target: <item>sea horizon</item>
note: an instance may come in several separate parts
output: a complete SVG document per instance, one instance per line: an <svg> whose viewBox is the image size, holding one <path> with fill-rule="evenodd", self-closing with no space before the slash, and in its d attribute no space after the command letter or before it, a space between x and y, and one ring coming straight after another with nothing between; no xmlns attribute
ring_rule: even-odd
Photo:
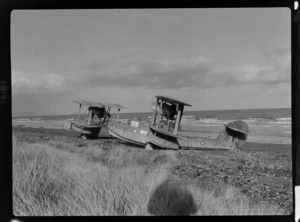
<svg viewBox="0 0 300 222"><path fill-rule="evenodd" d="M248 108L242 109L224 109L206 110L184 110L184 113L189 112L187 113L194 112L217 112L236 111L249 111L256 110L260 111L265 110L286 110L291 109L289 110L293 109L291 107L289 108L256 108L246 109ZM61 116L65 116L78 115L78 111L77 113L75 112L76 113L62 114L40 114L22 115L13 115L12 113L12 118L24 118L28 117L30 118L34 117ZM122 112L122 110L121 109L120 114L141 114L152 113L152 111L131 112ZM118 113L116 112L110 112L113 113Z"/></svg>

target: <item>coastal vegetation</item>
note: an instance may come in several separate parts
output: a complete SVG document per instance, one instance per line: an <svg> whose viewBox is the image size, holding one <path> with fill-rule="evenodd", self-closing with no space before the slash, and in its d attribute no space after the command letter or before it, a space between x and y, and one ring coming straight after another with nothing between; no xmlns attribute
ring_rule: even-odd
<svg viewBox="0 0 300 222"><path fill-rule="evenodd" d="M150 151L142 149L129 148L125 146L118 145L111 147L88 146L83 149L72 144L60 141L53 141L46 143L31 143L19 141L14 135L13 140L13 212L15 216L76 215L150 215L279 215L286 214L286 210L280 206L268 203L256 203L240 192L238 188L229 185L225 186L220 185L214 190L208 189L194 182L172 176L171 171L173 167L181 164L181 160L175 151ZM247 156L238 154L242 161L246 161ZM247 161L252 164L256 159Z"/></svg>

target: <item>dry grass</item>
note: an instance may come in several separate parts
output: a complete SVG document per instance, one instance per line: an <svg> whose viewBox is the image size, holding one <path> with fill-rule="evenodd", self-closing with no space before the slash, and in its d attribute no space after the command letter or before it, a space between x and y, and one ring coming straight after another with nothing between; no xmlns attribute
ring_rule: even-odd
<svg viewBox="0 0 300 222"><path fill-rule="evenodd" d="M237 161L238 159L238 166L242 169L246 169L246 168L250 169L254 169L261 166L261 161L258 160L258 158L251 154L241 150L237 149L232 153L233 159L234 157Z"/></svg>
<svg viewBox="0 0 300 222"><path fill-rule="evenodd" d="M219 192L206 191L193 184L180 181L172 181L168 179L169 167L177 161L174 151L150 151L120 147L108 149L93 147L86 147L82 149L75 148L70 145L59 142L49 144L39 144L19 143L14 137L13 148L13 211L15 216L56 215L235 215L268 214L272 215L285 213L275 206L254 205L244 196L240 194L236 188L228 187Z"/></svg>
<svg viewBox="0 0 300 222"><path fill-rule="evenodd" d="M189 188L193 194L195 199L198 210L196 215L285 215L285 210L279 207L274 205L258 204L251 203L248 198L244 195L240 193L238 189L230 186L225 186L218 195L216 191L204 191L199 189L195 189L195 187L191 186Z"/></svg>

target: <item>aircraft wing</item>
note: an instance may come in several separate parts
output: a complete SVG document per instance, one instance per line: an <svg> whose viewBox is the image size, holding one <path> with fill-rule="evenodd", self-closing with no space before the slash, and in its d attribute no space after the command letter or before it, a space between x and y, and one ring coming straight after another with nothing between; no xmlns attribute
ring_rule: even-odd
<svg viewBox="0 0 300 222"><path fill-rule="evenodd" d="M100 108L105 107L107 106L103 103L97 102L88 101L80 100L74 100L74 102L79 104L88 106L93 107L98 107Z"/></svg>
<svg viewBox="0 0 300 222"><path fill-rule="evenodd" d="M123 108L121 109L128 108L123 106L122 106L118 104L110 103L103 103L90 101L80 100L74 100L74 102L80 104L92 107L97 107L101 108L103 107L118 108Z"/></svg>
<svg viewBox="0 0 300 222"><path fill-rule="evenodd" d="M180 100L169 97L163 96L154 96L158 99L161 99L166 101L170 103L174 103L179 104L186 106L191 106L191 105L181 101Z"/></svg>
<svg viewBox="0 0 300 222"><path fill-rule="evenodd" d="M115 108L125 109L128 108L121 105L113 103L104 103L106 107Z"/></svg>

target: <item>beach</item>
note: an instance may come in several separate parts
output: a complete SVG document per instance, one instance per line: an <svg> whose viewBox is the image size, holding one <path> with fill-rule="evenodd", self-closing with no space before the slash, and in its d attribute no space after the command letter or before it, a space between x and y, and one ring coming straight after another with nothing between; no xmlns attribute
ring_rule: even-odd
<svg viewBox="0 0 300 222"><path fill-rule="evenodd" d="M271 126L262 123L258 124L252 124L248 122L249 130L247 141L250 142L259 143L282 144L291 144L291 124L287 125L285 121L285 125L274 124L270 127ZM181 129L186 131L195 132L195 135L199 135L205 138L216 138L223 128L226 123L229 123L229 120L217 121L214 120L210 122L198 121L196 125L194 120L184 119L181 125ZM12 121L12 126L17 127L30 127L35 128L58 129L62 129L64 120L33 120L26 118L28 119L16 119ZM120 119L125 122L129 119Z"/></svg>
<svg viewBox="0 0 300 222"><path fill-rule="evenodd" d="M175 180L185 181L189 183L194 183L206 189L214 189L213 186L233 186L247 196L256 203L260 203L275 204L281 206L286 210L287 214L292 211L292 165L291 144L277 143L269 137L264 143L257 143L254 136L252 141L248 141L241 149L240 153L236 153L220 151L194 151L182 150L176 151L176 158L181 160L179 165L175 165L171 168L169 177ZM77 151L65 149L65 151L79 154L89 147L97 147L97 149L122 149L126 148L136 150L144 150L143 147L137 147L118 140L109 135L106 128L102 128L97 139L89 140L82 140L79 134L68 131L61 128L62 121L18 121L13 122L13 134L20 142L24 142L32 144L49 144L57 149L62 149L66 144ZM217 133L207 133L207 136L213 137ZM59 143L65 145L56 145Z"/></svg>
<svg viewBox="0 0 300 222"><path fill-rule="evenodd" d="M174 153L176 159L181 161L177 164L171 164L169 171L168 178L172 181L181 181L180 184L195 184L202 189L216 191L223 187L233 187L243 194L250 198L252 204L265 204L269 206L273 205L280 206L283 211L287 214L291 213L293 204L292 193L292 168L291 121L290 117L282 117L285 113L274 118L253 118L253 116L244 117L244 121L248 123L249 131L246 143L237 151L205 150L179 150ZM106 150L120 150L117 152L147 152L144 148L123 142L111 136L108 132L106 128L102 128L97 139L83 140L78 133L68 131L62 128L63 122L68 119L75 119L76 115L68 116L61 116L14 118L12 122L13 129L12 134L20 143L37 144L47 144L57 150L63 150L69 153L74 153L84 158L89 149L95 149L101 153ZM206 138L216 138L227 123L236 117L231 115L225 118L210 116L195 118L195 115L190 115L184 114L180 130L194 132L195 136L199 135ZM125 122L132 117L150 123L149 113L143 113L141 114L125 114L121 120ZM87 159L93 162L99 159L95 153ZM153 151L156 152L168 152L166 151Z"/></svg>

